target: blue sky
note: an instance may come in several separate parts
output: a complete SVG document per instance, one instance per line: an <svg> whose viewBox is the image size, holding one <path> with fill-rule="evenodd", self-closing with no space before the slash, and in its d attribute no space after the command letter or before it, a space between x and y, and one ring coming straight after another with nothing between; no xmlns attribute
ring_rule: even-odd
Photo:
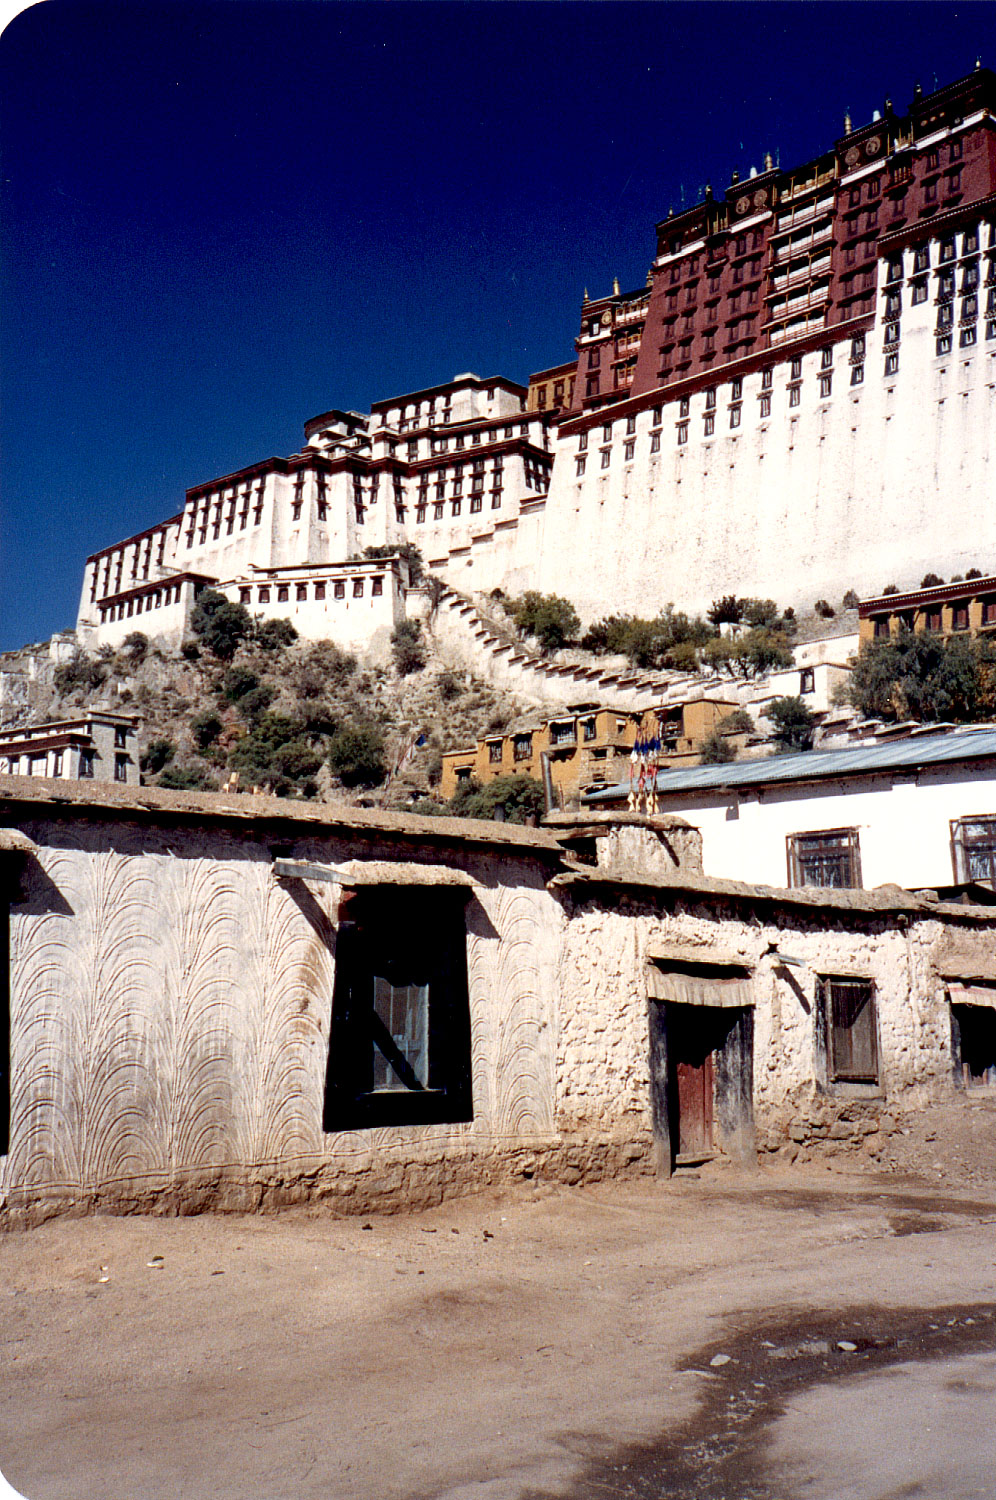
<svg viewBox="0 0 996 1500"><path fill-rule="evenodd" d="M356 4L292 0L117 5L48 1L17 16L0 40L2 211L2 534L4 577L0 649L40 639L74 622L85 555L179 510L185 488L269 455L297 450L306 418L332 406L364 408L373 400L441 381L464 369L519 378L571 356L581 293L642 284L653 252L653 223L712 182L718 191L772 149L786 166L825 148L841 131L845 108L861 123L889 96L904 110L918 78L927 90L996 60L996 8L989 4L820 3Z"/></svg>

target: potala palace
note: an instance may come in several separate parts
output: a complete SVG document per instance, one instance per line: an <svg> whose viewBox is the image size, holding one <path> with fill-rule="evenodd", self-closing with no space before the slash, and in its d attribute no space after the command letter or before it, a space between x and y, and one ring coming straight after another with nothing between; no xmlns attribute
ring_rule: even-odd
<svg viewBox="0 0 996 1500"><path fill-rule="evenodd" d="M331 410L306 422L301 452L256 463L188 490L181 513L88 558L77 630L83 645L117 644L131 630L178 643L199 588L210 585L264 617L289 617L302 635L361 648L385 639L406 612L409 580L404 559L366 558L367 550L415 542L429 570L463 593L534 588L570 597L586 620L608 612L654 613L669 602L697 611L723 593L769 596L791 605L912 584L926 568L961 572L996 555L993 454L996 431L996 73L978 68L960 82L914 98L906 114L885 108L801 167L756 170L656 226L656 254L643 287L583 301L574 359L520 383L466 373L438 386L374 403L369 414Z"/></svg>

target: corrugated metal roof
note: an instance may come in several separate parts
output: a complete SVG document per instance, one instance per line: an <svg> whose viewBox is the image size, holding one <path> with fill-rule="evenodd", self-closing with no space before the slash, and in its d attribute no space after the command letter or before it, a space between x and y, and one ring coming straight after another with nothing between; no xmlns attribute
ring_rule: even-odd
<svg viewBox="0 0 996 1500"><path fill-rule="evenodd" d="M996 757L996 727L932 736L919 736L842 749L771 756L763 759L659 772L657 783L659 793L678 794L738 786L832 779L906 769L916 769L930 765ZM585 801L592 804L615 799L629 791L628 783L621 783L587 795Z"/></svg>

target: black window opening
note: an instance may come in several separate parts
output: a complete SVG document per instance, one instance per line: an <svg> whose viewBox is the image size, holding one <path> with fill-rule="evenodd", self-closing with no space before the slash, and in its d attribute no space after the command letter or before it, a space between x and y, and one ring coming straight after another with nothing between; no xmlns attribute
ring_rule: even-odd
<svg viewBox="0 0 996 1500"><path fill-rule="evenodd" d="M966 1089L980 1087L996 1089L996 991L993 991L993 1006L951 1003L952 1056L956 1086Z"/></svg>
<svg viewBox="0 0 996 1500"><path fill-rule="evenodd" d="M386 1126L470 1122L473 1118L471 1048L464 913L465 887L437 887L429 889L360 890L343 899L336 944L336 972L332 1008L323 1126L329 1132Z"/></svg>
<svg viewBox="0 0 996 1500"><path fill-rule="evenodd" d="M877 1025L874 985L869 979L826 977L820 980L821 992L819 1010L820 1019L824 1027L828 1077L831 1082L852 1082L877 1083L879 1079Z"/></svg>

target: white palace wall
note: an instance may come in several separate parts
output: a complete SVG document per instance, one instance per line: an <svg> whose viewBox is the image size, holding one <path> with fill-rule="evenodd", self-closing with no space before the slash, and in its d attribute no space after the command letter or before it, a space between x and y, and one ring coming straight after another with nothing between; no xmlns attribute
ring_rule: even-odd
<svg viewBox="0 0 996 1500"><path fill-rule="evenodd" d="M706 391L690 396L686 442L679 442L680 401L664 402L659 425L650 406L636 414L634 456L625 460L626 417L611 418L611 439L604 441L602 424L589 428L587 453L581 454L577 431L559 437L536 572L536 587L571 598L585 621L609 612L654 613L668 602L698 612L725 593L776 598L782 605L809 606L822 596L837 604L846 589L873 595L892 582L908 587L928 569L945 575L987 565L996 553L996 507L993 492L993 447L996 430L996 338L984 336L996 321L979 320L977 345L961 349L956 325L953 353L935 356L937 241L931 242L930 297L913 307L909 282L903 285L898 370L886 375L883 287L879 289L877 322L868 334L862 384L851 386L851 341L827 337L833 363L826 369L820 348L802 356L798 406L790 406L791 354L773 364L770 417L761 417L762 372L744 376L739 429L731 430L731 383L717 371L715 436L705 436ZM821 398L820 376L832 373L832 392ZM586 458L584 477L576 476L576 460ZM660 432L659 453L651 452L653 432ZM905 273L912 272L912 251L905 252Z"/></svg>

